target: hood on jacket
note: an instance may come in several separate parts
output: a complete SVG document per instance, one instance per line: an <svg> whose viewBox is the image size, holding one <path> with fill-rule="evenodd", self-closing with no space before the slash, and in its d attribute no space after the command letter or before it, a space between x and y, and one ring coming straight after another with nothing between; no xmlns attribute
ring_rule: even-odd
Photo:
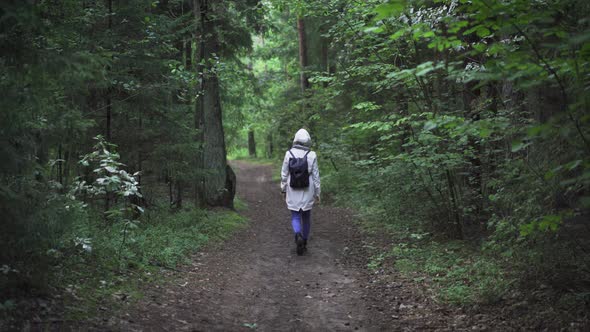
<svg viewBox="0 0 590 332"><path fill-rule="evenodd" d="M312 146L311 145L311 138L309 133L304 129L299 129L295 135L293 142L293 144L299 144L308 147Z"/></svg>

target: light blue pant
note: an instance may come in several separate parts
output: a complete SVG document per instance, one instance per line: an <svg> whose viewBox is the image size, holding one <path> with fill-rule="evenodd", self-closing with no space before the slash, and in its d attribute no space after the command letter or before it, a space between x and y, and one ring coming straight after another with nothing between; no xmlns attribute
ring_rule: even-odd
<svg viewBox="0 0 590 332"><path fill-rule="evenodd" d="M294 232L302 234L303 239L307 240L310 232L311 222L311 210L305 211L299 210L301 211L291 211L292 215L292 227Z"/></svg>

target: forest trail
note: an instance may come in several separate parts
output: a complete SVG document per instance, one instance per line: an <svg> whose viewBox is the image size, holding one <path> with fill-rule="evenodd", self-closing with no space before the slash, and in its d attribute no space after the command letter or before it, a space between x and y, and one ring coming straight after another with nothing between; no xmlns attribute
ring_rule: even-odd
<svg viewBox="0 0 590 332"><path fill-rule="evenodd" d="M168 288L150 290L128 328L133 329L218 331L250 330L274 331L367 330L365 306L361 303L365 289L359 284L360 273L341 262L347 240L353 231L350 218L343 210L321 206L314 209L312 216L312 231L308 252L303 256L297 256L294 250L288 212L280 194L277 183L271 181L271 167L235 161L234 165L238 178L238 195L249 207L241 213L248 218L248 226L217 247L196 255L189 272Z"/></svg>
<svg viewBox="0 0 590 332"><path fill-rule="evenodd" d="M290 227L289 214L280 195L277 182L272 182L270 166L258 165L240 161L232 163L238 176L238 195L249 207L241 213L248 218L248 226L218 246L213 246L196 255L192 263L179 272L173 282L146 290L146 295L131 312L121 317L115 328L125 330L236 331L254 329L260 331L305 331L448 330L459 328L426 297L418 296L419 291L412 286L385 274L381 276L367 270L360 235L352 221L352 213L344 209L321 205L314 208L312 215L312 229L308 252L302 256L296 256Z"/></svg>

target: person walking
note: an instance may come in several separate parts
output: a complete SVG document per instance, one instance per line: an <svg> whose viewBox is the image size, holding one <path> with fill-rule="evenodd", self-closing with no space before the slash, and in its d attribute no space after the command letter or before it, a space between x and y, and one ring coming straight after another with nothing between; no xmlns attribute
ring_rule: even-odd
<svg viewBox="0 0 590 332"><path fill-rule="evenodd" d="M309 237L311 225L311 210L316 200L319 204L320 198L320 176L316 153L311 150L311 138L309 133L304 129L299 129L295 135L292 147L286 152L282 166L281 175L281 191L284 196L288 208L291 212L291 220L297 246L297 254L302 255L307 249L307 242Z"/></svg>

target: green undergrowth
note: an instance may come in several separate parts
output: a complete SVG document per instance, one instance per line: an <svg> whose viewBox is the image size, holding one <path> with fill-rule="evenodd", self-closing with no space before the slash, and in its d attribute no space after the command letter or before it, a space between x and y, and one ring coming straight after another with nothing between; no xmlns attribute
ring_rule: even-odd
<svg viewBox="0 0 590 332"><path fill-rule="evenodd" d="M397 271L416 282L425 284L434 291L437 300L458 305L481 304L493 304L500 300L511 288L517 279L508 273L503 261L499 259L484 254L474 247L462 241L438 241L431 238L431 233L413 232L409 229L398 225L385 223L379 220L367 219L366 215L360 225L366 233L385 232L391 239L391 245L387 250L375 252L370 258L368 266L371 270L392 267Z"/></svg>
<svg viewBox="0 0 590 332"><path fill-rule="evenodd" d="M421 190L406 177L403 168L387 176L382 172L367 172L366 168L341 167L336 171L325 165L322 171L322 192L330 203L351 208L358 212L357 223L369 239L377 239L375 245L369 241L364 245L368 251L368 269L381 272L394 271L422 286L437 302L465 307L502 306L531 318L542 308L551 308L544 314L549 319L565 320L584 316L590 297L587 283L580 271L587 271L587 260L582 256L576 256L566 240L554 241L556 237L542 236L524 238L503 223L501 229L493 217L487 221L487 234L482 232L476 237L456 240L436 228L444 216L429 208Z"/></svg>
<svg viewBox="0 0 590 332"><path fill-rule="evenodd" d="M145 212L136 228L128 229L122 224L108 224L98 216L89 216L75 225L71 234L65 234L62 240L48 254L48 288L61 295L66 320L81 321L94 318L102 312L111 312L119 307L133 302L142 297L142 288L149 283L159 284L167 280L165 271L179 270L183 264L190 262L190 256L204 246L223 240L236 230L245 226L246 220L234 211L225 210L207 211L190 208L174 211L164 207L152 207ZM27 319L19 316L19 306L3 309L3 315L15 321ZM238 200L236 204L238 210L245 208L245 203ZM18 298L25 294L12 293L13 297ZM12 303L18 303L17 299L7 299Z"/></svg>
<svg viewBox="0 0 590 332"><path fill-rule="evenodd" d="M183 264L189 263L191 255L208 243L220 241L224 239L237 229L245 225L244 218L232 211L205 211L192 208L170 213L169 209L159 209L147 212L138 228L128 235L128 245L121 246L121 229L117 227L102 230L98 228L91 231L95 234L95 242L103 244L95 249L95 258L87 260L96 264L90 269L73 269L59 284L70 284L76 292L77 298L68 311L72 319L80 319L89 318L96 314L95 308L108 304L115 305L136 300L142 297L141 286L148 282L160 283L164 281L162 271L173 271Z"/></svg>
<svg viewBox="0 0 590 332"><path fill-rule="evenodd" d="M343 169L336 173L328 169L322 179L323 191L334 204L355 208L360 213L358 221L362 231L372 236L385 236L390 244L386 249L373 248L373 254L369 259L368 268L374 270L392 268L418 283L423 283L434 292L436 299L441 302L459 305L484 304L497 303L514 285L517 279L508 273L509 269L504 259L485 253L478 247L467 241L453 241L437 237L419 220L400 219L394 212L405 207L391 207L389 203L367 193L362 173L355 175L351 170Z"/></svg>

